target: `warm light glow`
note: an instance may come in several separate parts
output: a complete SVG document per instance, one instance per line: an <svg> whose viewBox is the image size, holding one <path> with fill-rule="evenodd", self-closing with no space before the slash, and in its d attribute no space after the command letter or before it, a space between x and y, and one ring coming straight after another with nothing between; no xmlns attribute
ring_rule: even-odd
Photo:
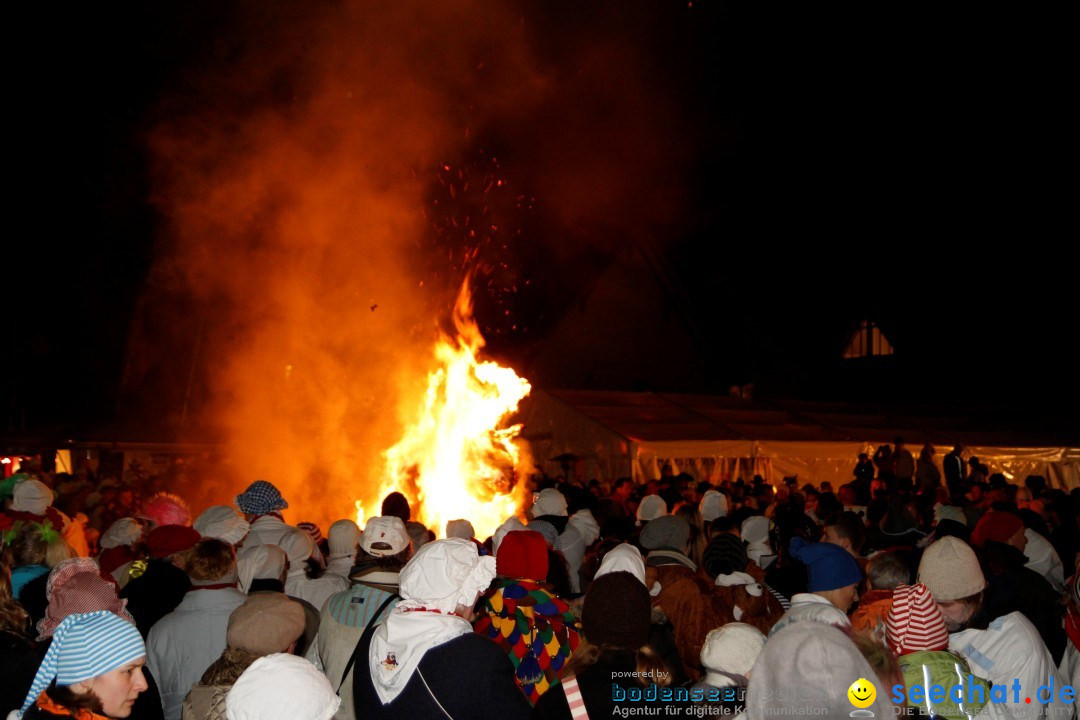
<svg viewBox="0 0 1080 720"><path fill-rule="evenodd" d="M386 465L380 499L396 489L407 496L413 508L413 517L443 538L447 521L464 518L471 521L480 540L487 537L522 505L523 484L513 485L514 470L525 467L527 458L517 439L521 425L503 426L532 388L510 368L476 358L485 343L472 316L471 296L466 282L458 296L453 315L457 338L441 337L435 348L435 369L430 372L424 400L399 442L384 453ZM357 502L358 525L364 509Z"/></svg>

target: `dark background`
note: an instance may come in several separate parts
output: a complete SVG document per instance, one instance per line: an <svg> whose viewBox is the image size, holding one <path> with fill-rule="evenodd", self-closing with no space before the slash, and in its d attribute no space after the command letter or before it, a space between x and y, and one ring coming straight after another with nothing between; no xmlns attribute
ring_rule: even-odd
<svg viewBox="0 0 1080 720"><path fill-rule="evenodd" d="M617 223L573 230L591 238L575 250L573 236L542 208L508 209L521 233L501 257L531 289L508 294L495 272L483 273L477 312L494 355L528 369L548 334L588 300L594 281L616 263L635 257L651 273L666 317L683 329L702 372L688 376L632 368L617 376L591 373L589 357L566 357L577 387L726 393L730 385L754 384L755 397L959 406L1025 418L1027 423L1077 434L1075 227L1066 199L1075 146L1065 128L1069 82L1063 18L1048 8L845 3L608 2L518 2L540 61L559 79L549 107L553 119L561 103L588 102L590 86L567 49L589 43L598 31L634 45L654 59L640 83L668 88L687 153L685 211L667 221L654 221L629 240ZM9 20L14 64L9 92L9 209L6 247L1 434L58 436L117 432L127 421L122 377L134 307L144 293L161 221L151 206L146 134L160 119L160 98L241 26L234 3L193 2L19 7ZM519 188L530 186L529 157L518 130L484 133L463 163L480 173L494 148ZM881 362L841 363L843 342L860 320L877 321L898 352ZM186 381L188 367L182 363L161 371L164 384ZM435 230L431 246L453 242ZM439 194L436 168L432 169L432 197ZM169 428L140 428L167 437Z"/></svg>

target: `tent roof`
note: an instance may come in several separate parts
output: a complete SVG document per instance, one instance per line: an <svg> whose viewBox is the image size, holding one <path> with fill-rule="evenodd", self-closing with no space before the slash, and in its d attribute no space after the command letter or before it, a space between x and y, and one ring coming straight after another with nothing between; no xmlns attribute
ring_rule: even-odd
<svg viewBox="0 0 1080 720"><path fill-rule="evenodd" d="M899 435L912 447L927 442L939 445L955 444L1008 447L1080 446L1080 438L1067 438L1061 433L1025 427L1025 418L1000 418L992 409L944 407L891 407L860 404L787 401L758 401L726 396L570 390L547 390L548 394L621 436L638 442L744 440L799 442L833 442L854 441L891 442Z"/></svg>

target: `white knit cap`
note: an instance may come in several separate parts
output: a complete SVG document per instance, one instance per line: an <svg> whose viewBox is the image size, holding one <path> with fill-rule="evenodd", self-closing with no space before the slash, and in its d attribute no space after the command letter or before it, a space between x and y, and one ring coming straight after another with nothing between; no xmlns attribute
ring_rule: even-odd
<svg viewBox="0 0 1080 720"><path fill-rule="evenodd" d="M642 525L656 518L667 514L668 510L666 502L660 496L655 494L651 494L644 497L638 507L636 515L638 525Z"/></svg>
<svg viewBox="0 0 1080 720"><path fill-rule="evenodd" d="M48 507L52 505L54 497L52 490L42 482L31 478L18 483L14 488L11 509L20 512L25 512L37 515L43 515Z"/></svg>
<svg viewBox="0 0 1080 720"><path fill-rule="evenodd" d="M451 613L460 605L472 606L479 594L488 588L496 573L496 558L491 556L480 556L476 544L462 538L448 538L425 544L402 569L399 576L399 593L403 599L401 605L405 607L414 606Z"/></svg>
<svg viewBox="0 0 1080 720"><path fill-rule="evenodd" d="M228 720L278 720L285 718L292 720L330 720L337 711L341 702L326 676L307 660L286 653L276 653L259 658L242 673L226 696L226 712Z"/></svg>
<svg viewBox="0 0 1080 720"><path fill-rule="evenodd" d="M99 540L99 546L103 549L109 549L117 547L134 545L143 536L144 526L132 516L119 519L112 523Z"/></svg>
<svg viewBox="0 0 1080 720"><path fill-rule="evenodd" d="M250 525L242 515L231 506L219 505L207 508L194 522L193 527L204 537L212 537L234 545L240 542L247 535Z"/></svg>
<svg viewBox="0 0 1080 720"><path fill-rule="evenodd" d="M748 624L739 622L729 622L721 627L710 631L706 637L700 655L701 662L706 671L705 682L716 687L732 686L737 682L721 673L747 677L757 658L766 643L766 636L756 628Z"/></svg>
<svg viewBox="0 0 1080 720"><path fill-rule="evenodd" d="M945 602L961 599L974 595L986 587L985 579L977 557L973 549L961 539L951 536L946 536L930 544L924 551L917 573L917 582L926 586L936 601Z"/></svg>
<svg viewBox="0 0 1080 720"><path fill-rule="evenodd" d="M563 494L556 489L552 488L547 488L539 493L536 498L532 507L532 516L535 518L548 515L557 516L567 516L567 502Z"/></svg>
<svg viewBox="0 0 1080 720"><path fill-rule="evenodd" d="M472 539L475 535L475 531L471 523L467 519L448 520L446 527L446 537L455 537L465 539Z"/></svg>
<svg viewBox="0 0 1080 720"><path fill-rule="evenodd" d="M355 522L350 519L339 519L329 526L327 539L329 552L332 557L350 556L356 553L361 535L361 531Z"/></svg>
<svg viewBox="0 0 1080 720"><path fill-rule="evenodd" d="M728 513L728 502L726 496L715 490L708 490L703 496L699 504L699 510L704 521L708 522L716 519L720 517L725 517Z"/></svg>

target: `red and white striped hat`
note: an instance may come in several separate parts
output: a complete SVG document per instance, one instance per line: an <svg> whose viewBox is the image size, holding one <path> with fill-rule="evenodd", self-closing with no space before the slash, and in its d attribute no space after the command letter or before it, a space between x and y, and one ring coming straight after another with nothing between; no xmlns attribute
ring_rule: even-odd
<svg viewBox="0 0 1080 720"><path fill-rule="evenodd" d="M885 626L888 643L899 656L919 651L938 651L947 649L949 640L948 632L943 618L928 588L920 583L915 585L901 585L894 589L892 607L886 618Z"/></svg>

